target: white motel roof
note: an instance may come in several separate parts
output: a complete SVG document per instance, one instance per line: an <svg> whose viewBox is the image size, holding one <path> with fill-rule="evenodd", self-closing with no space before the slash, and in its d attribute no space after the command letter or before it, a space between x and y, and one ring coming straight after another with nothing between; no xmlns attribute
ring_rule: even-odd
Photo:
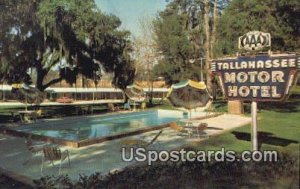
<svg viewBox="0 0 300 189"><path fill-rule="evenodd" d="M78 88L72 87L70 88L48 88L44 91L46 91L50 93L85 93L102 92L122 92L122 90L117 88ZM11 91L12 87L9 85L0 85L0 91ZM156 92L168 92L168 88L153 88L153 91ZM148 92L150 90L147 88L143 88L145 92Z"/></svg>

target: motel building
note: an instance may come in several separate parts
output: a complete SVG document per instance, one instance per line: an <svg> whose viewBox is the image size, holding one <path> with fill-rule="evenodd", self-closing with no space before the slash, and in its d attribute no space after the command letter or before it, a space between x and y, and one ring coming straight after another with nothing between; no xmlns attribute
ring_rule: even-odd
<svg viewBox="0 0 300 189"><path fill-rule="evenodd" d="M96 86L88 87L68 87L67 88L65 84L63 87L56 86L47 88L45 91L46 93L46 98L42 104L53 103L57 102L59 99L63 98L72 99L73 102L82 102L86 101L90 102L95 101L110 101L123 102L125 96L124 92L120 89L106 86L100 86L94 87ZM12 103L17 102L14 95L11 91L13 86L5 84L0 84L0 104L4 102L10 102ZM166 87L154 87L152 90L145 86L143 86L144 91L148 96L152 91L153 99L163 99L166 97L168 90Z"/></svg>

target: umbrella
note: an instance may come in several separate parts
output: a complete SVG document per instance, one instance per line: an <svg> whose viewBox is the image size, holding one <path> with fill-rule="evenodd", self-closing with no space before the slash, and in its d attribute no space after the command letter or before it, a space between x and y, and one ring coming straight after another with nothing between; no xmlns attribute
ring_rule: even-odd
<svg viewBox="0 0 300 189"><path fill-rule="evenodd" d="M168 93L167 97L174 107L182 107L189 110L191 116L191 109L193 109L199 107L203 107L207 105L208 103L212 98L209 93L208 94L207 88L204 82L198 82L190 80L186 80L179 83L175 84L172 85Z"/></svg>
<svg viewBox="0 0 300 189"><path fill-rule="evenodd" d="M132 85L130 85L126 87L125 92L125 93L129 99L134 101L135 102L143 102L146 98L145 92L144 92L143 88L140 87L134 84Z"/></svg>
<svg viewBox="0 0 300 189"><path fill-rule="evenodd" d="M37 89L33 87L23 84L13 84L12 87L12 93L15 94L16 99L21 102L26 104L26 111L27 109L27 104L38 104L42 103L45 97L45 93L40 91Z"/></svg>
<svg viewBox="0 0 300 189"><path fill-rule="evenodd" d="M145 93L143 89L143 88L140 87L134 84L127 86L125 90L125 93L128 98L133 101L134 101L134 109L135 111L136 102L141 102L145 101L146 97Z"/></svg>

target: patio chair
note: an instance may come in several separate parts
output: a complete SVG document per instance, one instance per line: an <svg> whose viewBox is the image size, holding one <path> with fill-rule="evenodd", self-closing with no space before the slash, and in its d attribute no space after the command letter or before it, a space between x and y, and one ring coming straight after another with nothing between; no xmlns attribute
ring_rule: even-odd
<svg viewBox="0 0 300 189"><path fill-rule="evenodd" d="M32 138L31 140L31 135L30 135L25 139L26 149L31 153L29 158L24 161L22 165L26 165L32 158L33 160L33 157L37 155L42 153L43 149L43 146L39 145L33 145Z"/></svg>
<svg viewBox="0 0 300 189"><path fill-rule="evenodd" d="M128 100L128 102L124 104L124 110L130 110L131 112L130 102Z"/></svg>
<svg viewBox="0 0 300 189"><path fill-rule="evenodd" d="M146 107L146 103L144 102L142 102L140 106L141 110L144 110Z"/></svg>
<svg viewBox="0 0 300 189"><path fill-rule="evenodd" d="M203 131L206 130L208 128L207 125L207 123L201 123L197 126L186 126L184 127L188 132L190 138L192 136L195 131L200 139L201 136L207 136L207 133ZM201 134L203 135L200 135Z"/></svg>
<svg viewBox="0 0 300 189"><path fill-rule="evenodd" d="M109 111L110 111L114 112L119 110L119 108L114 106L114 104L110 103L108 103L107 106Z"/></svg>
<svg viewBox="0 0 300 189"><path fill-rule="evenodd" d="M149 141L138 139L134 139L124 140L121 142L123 145L130 146L139 147L148 148L149 146L155 144L153 143L159 144L158 140L157 142L159 136L162 134L163 130L161 130L152 138L153 139Z"/></svg>
<svg viewBox="0 0 300 189"><path fill-rule="evenodd" d="M44 163L45 161L49 161L52 165L53 167L54 165L54 161L60 161L59 170L59 176L61 171L62 166L62 162L67 159L68 159L68 163L70 168L70 163L69 152L70 151L66 150L62 152L58 147L44 147L43 150L43 155L41 169L41 175L43 175L43 169Z"/></svg>
<svg viewBox="0 0 300 189"><path fill-rule="evenodd" d="M200 123L197 127L197 133L200 138L200 133L204 134L204 136L208 136L206 132L204 131L208 128L208 124L206 123Z"/></svg>
<svg viewBox="0 0 300 189"><path fill-rule="evenodd" d="M36 120L42 116L42 110L40 109L38 110L34 112L33 112L31 116L33 121L36 122Z"/></svg>
<svg viewBox="0 0 300 189"><path fill-rule="evenodd" d="M10 113L11 115L10 119L11 117L10 121L12 122L16 122L20 120L20 119L19 115L14 112L11 111Z"/></svg>

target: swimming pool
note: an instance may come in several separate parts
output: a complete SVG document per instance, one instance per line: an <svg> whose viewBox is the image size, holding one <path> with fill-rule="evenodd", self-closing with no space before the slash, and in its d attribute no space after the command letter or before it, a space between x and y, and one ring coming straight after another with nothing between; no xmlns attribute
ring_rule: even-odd
<svg viewBox="0 0 300 189"><path fill-rule="evenodd" d="M14 132L29 134L38 139L47 139L55 143L65 142L63 144L77 147L84 146L108 140L132 135L163 128L167 123L184 118L188 118L181 111L163 110L151 110L147 111L107 115L65 118L60 120L53 120L31 124L26 126L22 126L14 128Z"/></svg>

